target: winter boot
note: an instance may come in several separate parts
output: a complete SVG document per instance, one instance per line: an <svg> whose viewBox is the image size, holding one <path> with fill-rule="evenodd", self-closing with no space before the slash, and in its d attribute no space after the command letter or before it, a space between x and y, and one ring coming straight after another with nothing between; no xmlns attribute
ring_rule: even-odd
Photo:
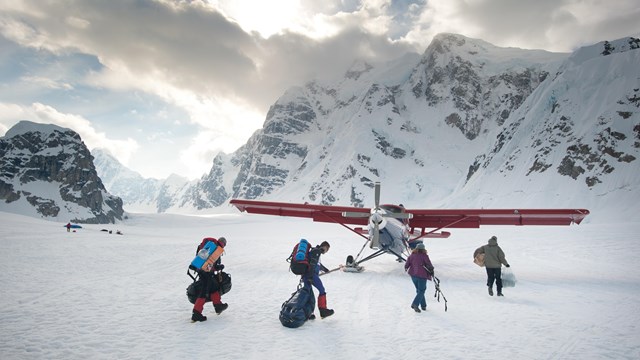
<svg viewBox="0 0 640 360"><path fill-rule="evenodd" d="M419 313L421 312L420 308L416 305L411 305L411 307L415 312Z"/></svg>
<svg viewBox="0 0 640 360"><path fill-rule="evenodd" d="M330 316L334 314L334 310L330 309L327 309L326 298L326 294L322 294L318 296L318 306L321 318L324 318Z"/></svg>
<svg viewBox="0 0 640 360"><path fill-rule="evenodd" d="M334 314L334 310L332 309L323 308L319 308L321 318L325 318Z"/></svg>
<svg viewBox="0 0 640 360"><path fill-rule="evenodd" d="M220 293L216 291L217 292L211 293L210 298L214 307L216 314L221 314L222 312L228 308L228 304L224 303L221 302L221 297Z"/></svg>
<svg viewBox="0 0 640 360"><path fill-rule="evenodd" d="M193 322L197 322L206 321L207 319L207 317L202 315L200 312L194 311L193 310L191 321Z"/></svg>
<svg viewBox="0 0 640 360"><path fill-rule="evenodd" d="M497 296L504 296L501 291L498 291Z"/></svg>
<svg viewBox="0 0 640 360"><path fill-rule="evenodd" d="M493 296L494 295L492 287L488 287L488 292L490 296Z"/></svg>
<svg viewBox="0 0 640 360"><path fill-rule="evenodd" d="M216 313L217 314L219 315L220 314L225 310L228 308L228 304L224 303L220 303L222 304L215 304L213 305Z"/></svg>
<svg viewBox="0 0 640 360"><path fill-rule="evenodd" d="M315 320L316 317L315 314L311 313L313 314L309 315L308 320Z"/></svg>

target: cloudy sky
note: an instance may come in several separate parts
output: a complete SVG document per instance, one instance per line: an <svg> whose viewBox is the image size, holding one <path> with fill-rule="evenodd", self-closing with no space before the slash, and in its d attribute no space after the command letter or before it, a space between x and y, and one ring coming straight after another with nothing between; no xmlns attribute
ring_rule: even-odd
<svg viewBox="0 0 640 360"><path fill-rule="evenodd" d="M0 2L0 137L20 119L57 124L77 131L89 148L106 148L124 164L146 177L164 178L173 172L194 180L209 171L214 156L219 152L232 152L245 143L254 131L261 127L268 109L288 87L301 84L310 79L343 72L356 58L374 61L389 60L409 51L422 53L436 33L451 32L488 41L496 45L569 53L580 46L639 34L640 5L637 0L240 0L50 0L9 0Z"/></svg>

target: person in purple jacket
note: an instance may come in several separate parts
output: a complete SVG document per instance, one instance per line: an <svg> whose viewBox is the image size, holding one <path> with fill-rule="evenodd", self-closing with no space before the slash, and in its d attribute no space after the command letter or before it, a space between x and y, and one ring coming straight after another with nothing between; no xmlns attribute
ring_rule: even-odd
<svg viewBox="0 0 640 360"><path fill-rule="evenodd" d="M419 243L408 258L405 264L405 270L410 275L416 289L416 295L411 305L411 307L415 312L420 313L420 308L425 311L427 306L425 296L427 285L427 280L431 280L434 269L423 243Z"/></svg>

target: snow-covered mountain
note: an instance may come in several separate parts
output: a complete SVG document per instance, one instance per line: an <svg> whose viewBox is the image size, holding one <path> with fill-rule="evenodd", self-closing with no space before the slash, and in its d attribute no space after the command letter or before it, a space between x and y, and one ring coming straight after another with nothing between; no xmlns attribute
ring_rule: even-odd
<svg viewBox="0 0 640 360"><path fill-rule="evenodd" d="M0 140L0 211L30 215L65 222L69 221L87 223L112 223L123 218L122 199L108 194L96 172L91 154L76 132L55 125L39 124L28 121L21 121L10 129Z"/></svg>
<svg viewBox="0 0 640 360"><path fill-rule="evenodd" d="M150 178L146 178L122 165L119 161L104 149L93 149L92 154L95 158L94 162L97 172L107 189L121 198L127 211L134 212L144 212L161 213L183 205L180 200L186 197L185 192L191 190L193 185L187 179L174 174L167 178L162 180ZM182 209L184 213L186 209Z"/></svg>
<svg viewBox="0 0 640 360"><path fill-rule="evenodd" d="M435 208L475 207L578 207L591 209L595 217L607 213L613 217L638 208L639 191L640 107L640 55L638 38L626 38L583 47L570 54L512 48L501 48L480 40L453 34L439 34L422 55L408 54L394 61L378 64L357 62L344 74L333 79L318 79L286 91L269 110L264 125L236 153L216 155L210 172L194 183L177 182L164 198L157 195L158 183L118 170L105 183L127 203L150 204L158 211L179 212L217 208L234 198L261 199L361 206L372 206L374 181L382 181L382 202L403 203L406 207ZM98 170L102 177L108 178L107 171Z"/></svg>
<svg viewBox="0 0 640 360"><path fill-rule="evenodd" d="M483 41L452 34L437 35L422 56L411 54L386 64L356 63L340 80L328 82L317 80L288 90L269 110L263 128L255 133L246 144L233 154L218 156L210 173L195 185L205 205L217 206L232 197L365 206L372 204L373 182L382 181L382 201L401 202L410 207L585 207L598 211L605 196L608 206L615 209L624 201L626 208L637 207L638 194L638 164L640 129L639 103L640 53L637 39L627 38L582 48L569 55L535 50L497 47ZM557 193L553 203L538 201L540 192Z"/></svg>
<svg viewBox="0 0 640 360"><path fill-rule="evenodd" d="M502 127L494 130L491 135L495 140L478 156L470 168L465 180L447 200L453 204L470 204L476 206L487 204L512 204L521 200L534 204L541 195L555 197L557 203L590 208L595 216L622 217L639 210L640 190L640 111L640 39L626 38L611 42L605 41L595 45L579 49L569 56L553 74L535 90L507 120Z"/></svg>

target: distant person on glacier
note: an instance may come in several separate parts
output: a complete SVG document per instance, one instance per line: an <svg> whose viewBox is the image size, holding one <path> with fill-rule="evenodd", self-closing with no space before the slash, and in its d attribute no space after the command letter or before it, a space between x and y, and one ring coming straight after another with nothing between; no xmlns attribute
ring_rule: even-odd
<svg viewBox="0 0 640 360"><path fill-rule="evenodd" d="M488 292L490 296L494 296L493 289L493 284L495 280L497 291L497 296L503 296L502 290L503 286L502 284L501 269L502 264L509 268L510 266L506 259L503 251L498 245L496 236L492 236L488 241L488 244L482 246L475 250L473 255L475 259L480 254L484 254L484 265L486 269Z"/></svg>
<svg viewBox="0 0 640 360"><path fill-rule="evenodd" d="M410 307L416 312L419 313L427 308L425 294L427 287L427 281L432 279L434 268L427 253L424 243L421 242L416 245L411 254L407 259L405 265L405 269L411 277L413 283L416 289L416 294Z"/></svg>
<svg viewBox="0 0 640 360"><path fill-rule="evenodd" d="M66 226L67 230L67 232L70 232L71 227L71 223L69 221Z"/></svg>
<svg viewBox="0 0 640 360"><path fill-rule="evenodd" d="M213 305L215 311L218 315L228 308L228 304L222 302L220 293L216 287L217 283L215 276L224 269L224 265L221 262L221 257L214 263L212 271L197 270L198 276L202 283L201 290L194 304L192 312L192 322L197 322L206 321L207 317L202 314L207 299L210 299ZM227 242L223 236L217 239L205 238L197 248L196 255L205 246L206 242L212 240L219 246L225 249Z"/></svg>

